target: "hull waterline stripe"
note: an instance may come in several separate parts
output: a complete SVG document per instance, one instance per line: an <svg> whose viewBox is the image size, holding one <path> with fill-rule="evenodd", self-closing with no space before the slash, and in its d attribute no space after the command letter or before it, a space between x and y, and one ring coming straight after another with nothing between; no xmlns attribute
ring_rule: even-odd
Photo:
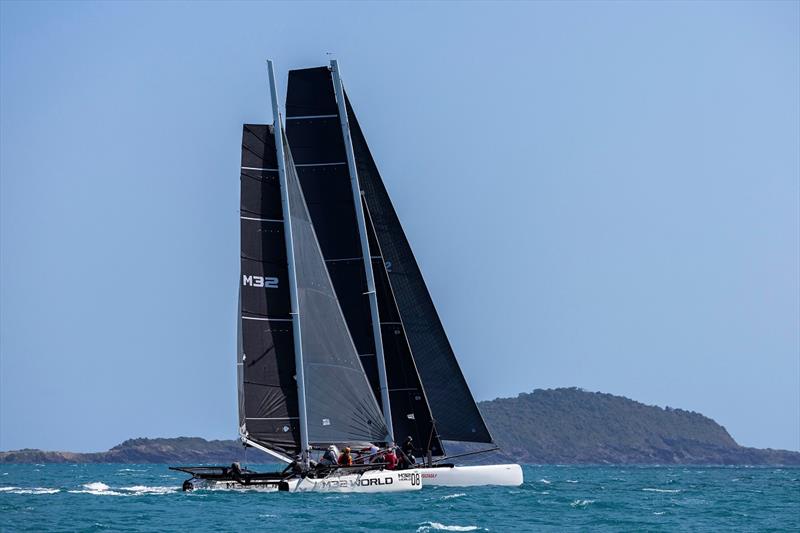
<svg viewBox="0 0 800 533"><path fill-rule="evenodd" d="M294 167L307 167L330 166L336 166L347 165L347 162L334 162L330 163L319 163L299 164L295 163Z"/></svg>
<svg viewBox="0 0 800 533"><path fill-rule="evenodd" d="M240 219L245 220L253 221L268 222L272 222L281 223L284 221L281 219L274 219L260 218L252 217L240 216Z"/></svg>
<svg viewBox="0 0 800 533"><path fill-rule="evenodd" d="M241 169L243 170L264 171L277 172L278 170L279 169L273 168L268 168L248 167L242 166Z"/></svg>
<svg viewBox="0 0 800 533"><path fill-rule="evenodd" d="M338 118L338 114L333 114L331 115L320 115L300 116L296 116L288 117L290 116L285 117L285 120L305 120L309 119L332 118Z"/></svg>

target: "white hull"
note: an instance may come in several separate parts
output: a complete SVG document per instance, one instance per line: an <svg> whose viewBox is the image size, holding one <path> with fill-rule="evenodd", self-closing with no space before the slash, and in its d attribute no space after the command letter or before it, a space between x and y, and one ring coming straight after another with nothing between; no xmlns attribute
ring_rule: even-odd
<svg viewBox="0 0 800 533"><path fill-rule="evenodd" d="M288 492L324 492L347 493L367 493L396 492L420 490L422 485L422 475L417 471L403 471L374 470L361 473L345 474L333 474L323 478L297 478L287 480ZM247 485L232 481L222 481L194 480L194 490L234 490L245 491L278 492L276 484L265 484L255 483Z"/></svg>
<svg viewBox="0 0 800 533"><path fill-rule="evenodd" d="M523 473L519 464L503 464L501 465L457 466L448 467L422 468L413 469L421 474L423 486L443 486L458 487L491 485L504 486L520 486L523 482Z"/></svg>

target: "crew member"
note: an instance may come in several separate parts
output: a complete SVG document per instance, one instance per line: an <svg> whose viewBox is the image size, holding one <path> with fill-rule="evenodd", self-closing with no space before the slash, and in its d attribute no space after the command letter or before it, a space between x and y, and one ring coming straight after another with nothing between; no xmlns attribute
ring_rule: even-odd
<svg viewBox="0 0 800 533"><path fill-rule="evenodd" d="M337 464L338 459L336 451L336 447L334 445L330 445L321 458L319 464L325 466L332 466Z"/></svg>
<svg viewBox="0 0 800 533"><path fill-rule="evenodd" d="M338 459L338 466L351 466L353 462L351 454L351 451L349 447L345 447L342 453Z"/></svg>
<svg viewBox="0 0 800 533"><path fill-rule="evenodd" d="M387 451L387 452L383 454L383 459L387 464L385 469L391 470L395 470L397 466L397 456L394 450L394 446L390 446Z"/></svg>
<svg viewBox="0 0 800 533"><path fill-rule="evenodd" d="M416 463L415 453L416 451L413 444L413 440L411 436L407 436L407 437L402 447L402 451L405 455L411 466Z"/></svg>
<svg viewBox="0 0 800 533"><path fill-rule="evenodd" d="M379 456L379 449L375 444L371 444L369 451L368 462L370 463L381 462Z"/></svg>

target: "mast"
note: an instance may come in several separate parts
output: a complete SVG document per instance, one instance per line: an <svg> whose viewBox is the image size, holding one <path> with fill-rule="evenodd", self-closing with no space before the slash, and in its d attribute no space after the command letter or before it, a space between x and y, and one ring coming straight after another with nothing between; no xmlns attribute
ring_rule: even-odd
<svg viewBox="0 0 800 533"><path fill-rule="evenodd" d="M354 206L357 218L358 230L365 272L375 347L382 406L388 432L387 438L389 442L394 442L394 435L388 385L376 291L365 221L362 205L361 194L351 137L347 111L338 62L337 60L330 60L332 79L338 107L352 190Z"/></svg>
<svg viewBox="0 0 800 533"><path fill-rule="evenodd" d="M282 125L278 105L277 91L274 74L272 61L268 59L267 64L271 95L271 101L274 120L274 134L276 147L284 224L284 228L289 277L291 315L295 356L296 376L298 391L298 401L301 453L303 465L307 468L309 464L308 450L309 446L306 403L305 383L298 297L296 271L287 179Z"/></svg>

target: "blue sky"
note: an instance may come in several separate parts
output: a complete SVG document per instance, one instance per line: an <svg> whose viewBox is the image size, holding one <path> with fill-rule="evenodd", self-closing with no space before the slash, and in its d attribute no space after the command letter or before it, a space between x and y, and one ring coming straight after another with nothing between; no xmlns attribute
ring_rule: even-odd
<svg viewBox="0 0 800 533"><path fill-rule="evenodd" d="M347 88L469 383L478 400L568 385L624 395L646 403L697 410L721 422L742 445L800 449L800 10L799 2L390 4L128 3L1 3L0 17L0 448L103 450L129 437L193 435L236 438L235 325L238 264L238 175L241 123L271 121L264 59L274 58L284 96L287 69L325 64L330 51L340 60Z"/></svg>

